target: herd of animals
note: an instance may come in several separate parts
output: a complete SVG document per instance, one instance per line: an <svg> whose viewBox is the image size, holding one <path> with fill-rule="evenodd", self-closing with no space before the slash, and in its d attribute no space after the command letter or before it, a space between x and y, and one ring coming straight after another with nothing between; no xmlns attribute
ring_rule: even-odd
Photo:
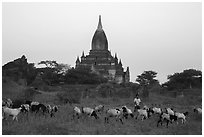
<svg viewBox="0 0 204 137"><path fill-rule="evenodd" d="M14 121L15 120L18 121L18 117L17 116L21 113L26 113L31 112L36 114L38 113L42 113L43 115L48 114L52 117L56 115L53 115L58 111L59 107L55 105L51 106L50 104L46 104L46 105L41 103L28 100L27 100L24 102L18 102L16 103L11 101L13 100L9 99L5 99L3 100L2 101L2 119L6 119L5 120L9 117L7 116L12 116Z"/></svg>
<svg viewBox="0 0 204 137"><path fill-rule="evenodd" d="M137 95L134 100L134 109L133 111L125 105L121 107L117 108L111 108L105 109L104 105L99 105L94 108L79 106L72 106L73 110L73 119L80 119L82 116L87 115L90 117L94 117L96 119L100 119L99 114L104 114L104 121L105 123L109 123L109 119L112 117L116 119L117 122L118 120L123 124L125 119L126 119L130 117L136 119L140 117L142 121L149 118L154 115L158 115L157 127L165 122L166 122L166 127L168 127L169 123L171 123L176 122L178 125L178 121L181 120L182 124L185 124L186 120L187 115L188 116L189 112L177 112L172 108L166 107L168 108L163 108L157 107L152 104L151 108L146 105L141 106L141 99ZM2 119L6 121L9 116L12 116L13 120L19 121L18 120L18 115L21 113L36 113L34 114L40 113L44 115L50 115L50 117L55 117L55 113L57 113L58 112L59 106L47 104L39 103L40 102L28 101L28 100L24 102L16 104L10 99L3 99L2 102ZM202 115L202 109L197 107L196 107L192 110L199 115Z"/></svg>

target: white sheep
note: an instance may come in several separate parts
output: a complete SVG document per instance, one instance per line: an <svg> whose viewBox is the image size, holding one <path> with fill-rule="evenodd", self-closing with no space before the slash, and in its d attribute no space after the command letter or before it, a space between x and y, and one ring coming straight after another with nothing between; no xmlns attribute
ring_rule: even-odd
<svg viewBox="0 0 204 137"><path fill-rule="evenodd" d="M2 100L2 106L6 106L10 108L11 108L13 104L12 100L8 98L9 99Z"/></svg>
<svg viewBox="0 0 204 137"><path fill-rule="evenodd" d="M197 112L198 114L202 114L202 109L200 108L194 108L194 112Z"/></svg>
<svg viewBox="0 0 204 137"><path fill-rule="evenodd" d="M127 108L127 106L123 106L122 109L124 107L126 110L126 112L125 112L127 116L126 119L128 116L129 114L133 119L134 115L132 111L130 110L132 109ZM124 115L125 115L125 114L124 113Z"/></svg>
<svg viewBox="0 0 204 137"><path fill-rule="evenodd" d="M174 115L174 112L172 108L166 108L166 113L172 115Z"/></svg>
<svg viewBox="0 0 204 137"><path fill-rule="evenodd" d="M145 106L144 104L143 109L148 110L149 108L146 104Z"/></svg>
<svg viewBox="0 0 204 137"><path fill-rule="evenodd" d="M34 105L39 105L41 103L37 102L31 102L31 106Z"/></svg>
<svg viewBox="0 0 204 137"><path fill-rule="evenodd" d="M152 109L153 113L157 114L161 114L162 113L162 109L161 108L153 107Z"/></svg>
<svg viewBox="0 0 204 137"><path fill-rule="evenodd" d="M97 106L93 109L97 112L103 112L104 108L104 106L103 105L99 105Z"/></svg>
<svg viewBox="0 0 204 137"><path fill-rule="evenodd" d="M85 108L82 108L82 113L86 114L90 116L94 116L96 120L97 119L100 117L98 117L95 110L91 108L87 107L83 107Z"/></svg>
<svg viewBox="0 0 204 137"><path fill-rule="evenodd" d="M80 117L82 113L80 109L80 108L75 106L73 110L74 110L73 117L73 119L76 115L78 118L79 120L79 116Z"/></svg>
<svg viewBox="0 0 204 137"><path fill-rule="evenodd" d="M186 121L186 117L188 114L188 112L183 113L175 112L175 117L176 115L178 119L181 119L183 125ZM178 123L177 122L177 124L178 124Z"/></svg>
<svg viewBox="0 0 204 137"><path fill-rule="evenodd" d="M142 116L142 120L141 118L142 122L143 120L148 118L148 111L145 109L137 109L137 114L136 118L137 120L138 116Z"/></svg>
<svg viewBox="0 0 204 137"><path fill-rule="evenodd" d="M22 108L21 107L19 108L11 109L13 108L3 107L3 114L5 117L6 119L7 116L11 116L14 118L12 119L18 121L18 118L17 117L19 113L20 113ZM3 116L3 118L4 118L4 117Z"/></svg>
<svg viewBox="0 0 204 137"><path fill-rule="evenodd" d="M119 119L123 125L122 117L123 119L124 115L122 114L124 114L122 109L108 109L106 112L105 120L105 124L106 122L107 124L110 117L115 117L117 122L118 118Z"/></svg>

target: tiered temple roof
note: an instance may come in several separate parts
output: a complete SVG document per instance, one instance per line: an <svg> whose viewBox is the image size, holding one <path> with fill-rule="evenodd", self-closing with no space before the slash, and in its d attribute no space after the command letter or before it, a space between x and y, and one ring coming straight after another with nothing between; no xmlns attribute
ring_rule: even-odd
<svg viewBox="0 0 204 137"><path fill-rule="evenodd" d="M119 62L118 63L118 58L116 53L115 52L115 57L112 56L110 51L108 49L108 41L104 31L102 27L101 18L101 16L99 16L99 20L97 29L96 30L92 39L92 43L90 53L89 51L89 55L84 55L84 51L82 52L81 61L80 61L79 57L77 57L76 64L76 68L79 67L88 67L92 69L94 68L94 71L96 71L100 74L107 78L111 76L113 80L120 79L118 83L124 82L125 80L125 74L127 73L122 71L124 70L123 68L121 58ZM128 69L128 76L129 74L129 67Z"/></svg>

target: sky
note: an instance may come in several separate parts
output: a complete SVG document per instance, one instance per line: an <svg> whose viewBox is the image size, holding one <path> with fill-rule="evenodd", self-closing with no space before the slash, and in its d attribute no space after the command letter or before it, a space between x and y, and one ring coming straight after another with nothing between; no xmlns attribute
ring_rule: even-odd
<svg viewBox="0 0 204 137"><path fill-rule="evenodd" d="M101 15L103 28L108 40L108 48L111 52L113 56L117 53L117 57L122 60L122 63L125 70L129 65L130 71L130 81L135 82L136 77L146 71L152 70L158 73L156 78L161 83L167 82L167 76L188 69L202 70L202 4L198 2L179 2L171 3L147 2L143 3L139 2L109 2L105 3L81 2L74 3L68 2L28 2L17 3L11 2L7 3L3 1L2 6L2 65L21 57L24 54L27 58L29 63L38 63L43 60L54 60L60 63L68 64L74 67L77 56L81 56L83 51L87 56L91 48L91 41L98 24L99 15Z"/></svg>

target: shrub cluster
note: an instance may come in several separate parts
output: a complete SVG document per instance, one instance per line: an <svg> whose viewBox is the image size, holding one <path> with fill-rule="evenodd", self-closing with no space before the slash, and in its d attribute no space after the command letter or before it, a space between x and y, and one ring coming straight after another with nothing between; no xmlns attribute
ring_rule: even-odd
<svg viewBox="0 0 204 137"><path fill-rule="evenodd" d="M68 103L72 104L73 103L80 104L81 100L81 92L75 89L70 89L70 90L62 92L57 93L57 97L59 101L60 102L64 104Z"/></svg>

